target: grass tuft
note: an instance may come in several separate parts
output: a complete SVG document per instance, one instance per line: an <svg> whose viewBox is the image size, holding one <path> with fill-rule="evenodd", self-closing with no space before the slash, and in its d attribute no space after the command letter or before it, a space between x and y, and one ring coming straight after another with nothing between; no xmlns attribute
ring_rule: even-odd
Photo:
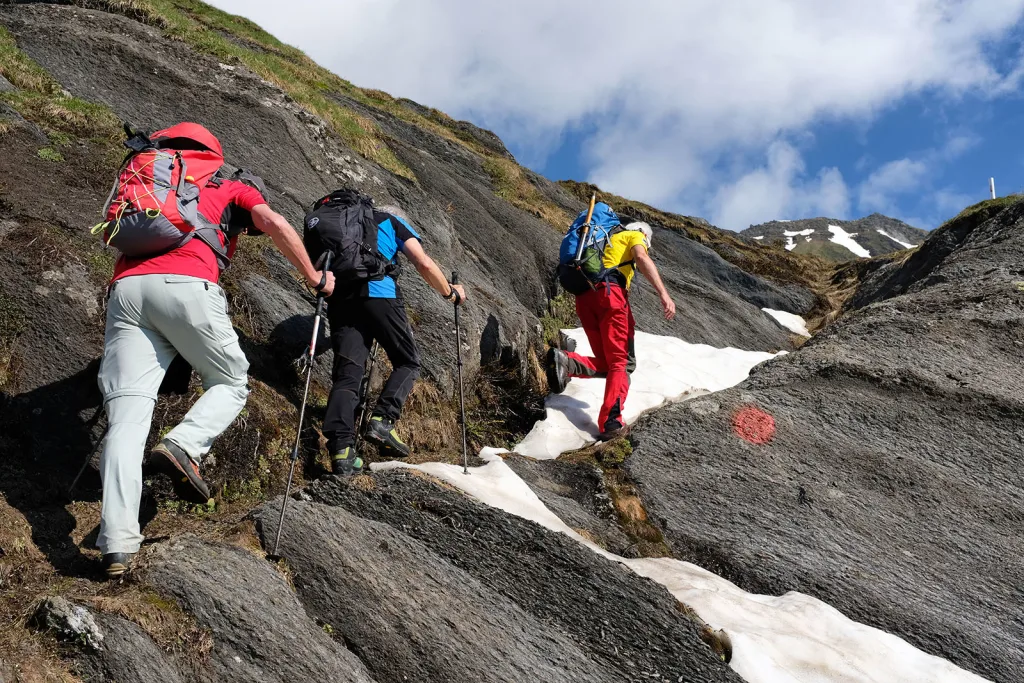
<svg viewBox="0 0 1024 683"><path fill-rule="evenodd" d="M521 209L543 220L562 233L571 222L571 218L567 213L542 195L526 176L522 167L510 159L493 157L487 157L483 163L484 169L492 179L495 194Z"/></svg>
<svg viewBox="0 0 1024 683"><path fill-rule="evenodd" d="M46 161L57 163L63 162L64 158L58 151L51 147L45 147L38 150L37 155L40 158Z"/></svg>

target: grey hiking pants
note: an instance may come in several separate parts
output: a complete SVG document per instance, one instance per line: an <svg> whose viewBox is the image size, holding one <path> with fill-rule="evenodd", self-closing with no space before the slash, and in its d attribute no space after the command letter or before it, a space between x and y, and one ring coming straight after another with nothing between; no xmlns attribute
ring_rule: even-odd
<svg viewBox="0 0 1024 683"><path fill-rule="evenodd" d="M179 352L201 376L204 392L179 424L163 438L176 444L198 464L209 451L214 439L227 429L243 409L248 394L247 381L248 362L241 349L228 314L226 298L220 287L197 277L152 274L126 277L114 282L108 302L104 352L98 378L108 419L108 429L100 460L103 489L100 529L97 544L103 553L136 553L144 536L140 535L139 514L142 485L142 462L158 390L170 363Z"/></svg>

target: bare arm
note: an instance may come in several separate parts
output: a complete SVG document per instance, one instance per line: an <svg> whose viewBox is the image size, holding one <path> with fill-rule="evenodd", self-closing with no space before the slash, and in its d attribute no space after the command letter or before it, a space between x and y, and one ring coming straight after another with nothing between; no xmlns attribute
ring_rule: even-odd
<svg viewBox="0 0 1024 683"><path fill-rule="evenodd" d="M322 272L317 270L309 259L304 246L298 235L285 218L273 210L266 204L261 204L251 211L255 226L270 237L275 245L288 260L300 273L309 285L315 288L320 282L323 276ZM326 297L332 293L334 286L334 275L328 272L326 285L321 291Z"/></svg>
<svg viewBox="0 0 1024 683"><path fill-rule="evenodd" d="M662 304L664 316L668 320L672 320L675 315L676 309L675 305L660 277L656 266L643 245L633 246L633 255L637 268L652 285L658 294Z"/></svg>
<svg viewBox="0 0 1024 683"><path fill-rule="evenodd" d="M458 302L465 301L466 297L464 289L461 285L451 285L446 277L430 256L426 254L418 239L408 239L403 244L403 252L426 282L438 293L447 298L453 290L459 294Z"/></svg>

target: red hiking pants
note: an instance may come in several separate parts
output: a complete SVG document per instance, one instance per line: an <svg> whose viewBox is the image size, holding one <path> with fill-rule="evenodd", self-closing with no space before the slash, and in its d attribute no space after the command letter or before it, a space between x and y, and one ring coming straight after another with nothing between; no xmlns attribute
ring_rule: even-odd
<svg viewBox="0 0 1024 683"><path fill-rule="evenodd" d="M592 377L599 374L606 376L605 394L598 421L599 428L603 431L610 431L624 426L622 415L630 384L627 368L630 341L633 337L635 325L626 290L618 284L602 283L597 288L576 297L576 309L594 354L591 358L572 352L567 354L573 362L569 364L574 377Z"/></svg>

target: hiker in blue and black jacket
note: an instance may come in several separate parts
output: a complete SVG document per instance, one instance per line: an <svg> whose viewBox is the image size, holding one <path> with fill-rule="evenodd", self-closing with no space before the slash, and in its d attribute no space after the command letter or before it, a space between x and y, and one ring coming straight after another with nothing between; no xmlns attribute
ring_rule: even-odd
<svg viewBox="0 0 1024 683"><path fill-rule="evenodd" d="M463 286L452 284L422 247L420 236L396 207L374 208L371 199L353 190L341 190L319 201L307 218L307 247L312 257L328 248L335 252L346 252L346 239L338 235L345 223L354 224L356 214L361 212L367 220L372 216L372 233L361 244L371 244L373 255L363 249L363 262L355 265L340 258L332 269L338 279L334 293L328 300L328 317L334 354L333 381L322 429L327 439L334 474L348 476L361 470L364 463L354 446L356 433L355 414L359 401L359 390L372 343L375 339L385 351L393 369L382 390L363 436L385 455L402 458L409 455L410 449L397 435L395 424L419 374L419 354L397 281L399 253L404 254L428 284L449 301L459 304L467 299Z"/></svg>

